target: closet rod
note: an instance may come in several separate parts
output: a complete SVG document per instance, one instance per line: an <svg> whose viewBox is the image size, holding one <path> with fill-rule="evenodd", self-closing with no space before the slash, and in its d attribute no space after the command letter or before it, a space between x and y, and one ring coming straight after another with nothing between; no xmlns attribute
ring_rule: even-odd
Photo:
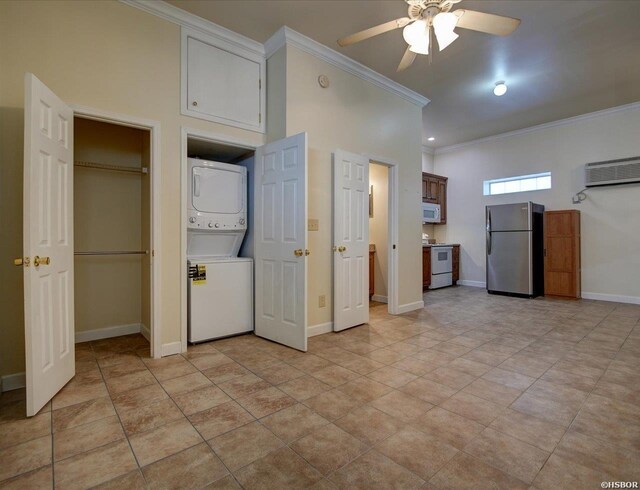
<svg viewBox="0 0 640 490"><path fill-rule="evenodd" d="M79 256L88 256L101 255L99 256L108 255L146 255L150 252L147 250L143 250L141 251L94 251L78 252L74 252L74 255Z"/></svg>
<svg viewBox="0 0 640 490"><path fill-rule="evenodd" d="M75 161L74 166L78 167L91 168L95 169L117 171L129 173L144 174L148 173L147 167L143 167L139 168L123 166L106 164L84 161Z"/></svg>

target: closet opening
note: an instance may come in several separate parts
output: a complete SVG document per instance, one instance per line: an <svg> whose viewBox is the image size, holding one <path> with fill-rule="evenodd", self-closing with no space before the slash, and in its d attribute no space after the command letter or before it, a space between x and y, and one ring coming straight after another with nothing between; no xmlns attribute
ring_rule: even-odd
<svg viewBox="0 0 640 490"><path fill-rule="evenodd" d="M370 160L369 165L369 240L370 244L369 253L369 301L370 315L381 314L386 314L388 310L389 296L389 178L390 171L389 166Z"/></svg>
<svg viewBox="0 0 640 490"><path fill-rule="evenodd" d="M75 309L75 340L78 352L88 347L102 357L115 356L125 353L135 353L142 357L159 356L160 352L153 352L152 339L154 326L153 303L153 228L152 135L150 130L75 115L74 120L74 194L73 202Z"/></svg>

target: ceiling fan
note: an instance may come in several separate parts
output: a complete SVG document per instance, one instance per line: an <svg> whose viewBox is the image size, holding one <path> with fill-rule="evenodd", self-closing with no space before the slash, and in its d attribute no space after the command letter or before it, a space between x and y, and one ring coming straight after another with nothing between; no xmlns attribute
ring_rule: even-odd
<svg viewBox="0 0 640 490"><path fill-rule="evenodd" d="M339 39L338 44L342 47L353 44L398 28L403 28L403 36L408 46L397 69L398 72L410 67L418 54L429 55L429 48L432 44L432 28L438 43L440 52L459 37L453 30L457 27L468 29L495 35L505 36L510 34L517 28L521 21L518 19L470 10L460 9L450 13L451 8L462 0L404 0L408 5L408 16L387 22Z"/></svg>

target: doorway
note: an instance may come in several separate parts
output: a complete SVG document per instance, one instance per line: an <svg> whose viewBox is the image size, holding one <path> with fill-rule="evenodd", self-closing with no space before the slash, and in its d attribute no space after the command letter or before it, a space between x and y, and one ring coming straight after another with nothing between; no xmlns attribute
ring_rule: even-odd
<svg viewBox="0 0 640 490"><path fill-rule="evenodd" d="M388 309L389 273L389 168L370 159L369 168L369 241L370 245L369 256L369 300L370 316L379 313L387 313Z"/></svg>

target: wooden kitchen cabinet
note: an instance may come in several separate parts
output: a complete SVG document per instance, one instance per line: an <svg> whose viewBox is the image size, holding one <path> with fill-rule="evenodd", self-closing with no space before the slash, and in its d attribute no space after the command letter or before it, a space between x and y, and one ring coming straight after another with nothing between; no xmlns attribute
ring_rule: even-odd
<svg viewBox="0 0 640 490"><path fill-rule="evenodd" d="M441 209L441 224L446 224L446 218L447 214L446 210L447 202L447 184L448 178L443 176L427 173L422 173L422 201L440 205Z"/></svg>
<svg viewBox="0 0 640 490"><path fill-rule="evenodd" d="M544 295L570 298L581 298L581 268L580 237L580 211L574 210L562 210L558 211L545 211L544 216Z"/></svg>
<svg viewBox="0 0 640 490"><path fill-rule="evenodd" d="M369 300L371 301L373 294L374 296L375 290L374 266L374 259L375 251L371 250L369 252Z"/></svg>
<svg viewBox="0 0 640 490"><path fill-rule="evenodd" d="M423 247L422 257L423 261L423 290L428 289L431 283L431 247Z"/></svg>
<svg viewBox="0 0 640 490"><path fill-rule="evenodd" d="M460 245L453 245L452 256L452 282L455 286L460 276Z"/></svg>

